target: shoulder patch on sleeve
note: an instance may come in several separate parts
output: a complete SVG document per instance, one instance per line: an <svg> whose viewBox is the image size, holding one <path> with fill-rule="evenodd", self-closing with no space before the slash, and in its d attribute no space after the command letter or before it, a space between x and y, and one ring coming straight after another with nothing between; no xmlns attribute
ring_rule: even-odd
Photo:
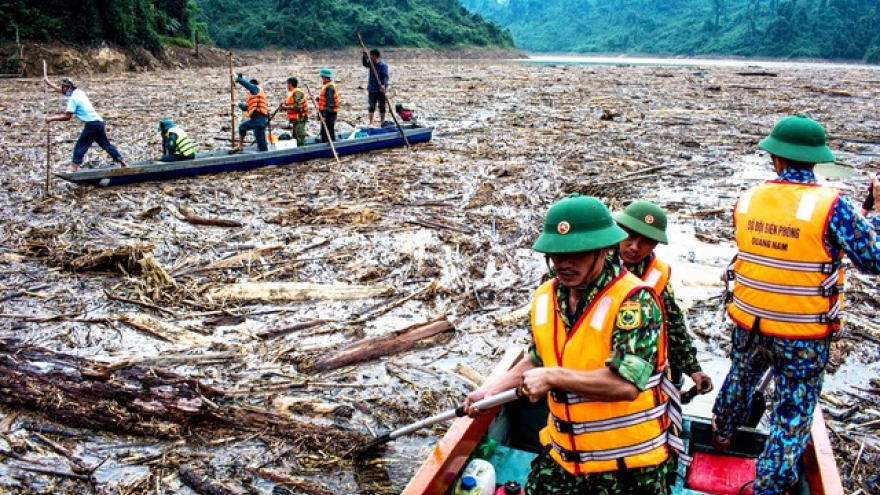
<svg viewBox="0 0 880 495"><path fill-rule="evenodd" d="M633 330L642 326L642 307L640 303L635 301L625 301L621 306L616 318L616 326L621 330Z"/></svg>

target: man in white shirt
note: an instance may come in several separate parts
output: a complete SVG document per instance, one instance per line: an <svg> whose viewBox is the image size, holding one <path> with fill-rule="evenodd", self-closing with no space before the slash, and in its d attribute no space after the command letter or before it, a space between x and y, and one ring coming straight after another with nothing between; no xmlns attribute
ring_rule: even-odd
<svg viewBox="0 0 880 495"><path fill-rule="evenodd" d="M75 117L84 123L84 127L75 145L72 161L72 171L76 172L82 164L85 154L93 143L97 142L99 146L103 149L122 167L128 166L117 149L109 140L106 134L104 122L100 115L95 110L84 91L77 88L73 81L67 78L63 79L60 86L54 84L48 78L44 78L45 82L54 90L65 95L67 99L67 105L65 113L52 116L46 118L47 123L55 121L68 121Z"/></svg>

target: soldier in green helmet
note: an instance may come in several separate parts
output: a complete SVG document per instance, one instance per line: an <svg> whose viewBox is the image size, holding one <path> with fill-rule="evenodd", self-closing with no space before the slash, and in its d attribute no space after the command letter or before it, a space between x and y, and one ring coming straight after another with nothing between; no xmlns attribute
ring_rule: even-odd
<svg viewBox="0 0 880 495"><path fill-rule="evenodd" d="M738 254L724 278L733 283L732 300L726 310L735 323L730 354L731 366L713 406L713 445L718 450L727 449L737 429L749 416L751 400L764 373L769 370L775 382L774 405L771 412L768 440L758 458L753 489L756 495L782 495L796 483L799 477L798 464L808 440L814 411L821 391L832 337L840 329L843 304L844 271L840 265L845 254L859 270L875 274L880 273L880 251L874 231L849 198L836 189L818 185L813 170L816 163L834 161L834 155L827 145L825 132L820 124L803 115L784 117L758 146L769 153L777 178L749 189L738 199L733 214Z"/></svg>
<svg viewBox="0 0 880 495"><path fill-rule="evenodd" d="M669 343L669 358L671 366L673 382L680 385L682 381L682 373L688 375L697 387L696 391L702 395L712 390L712 380L702 369L696 357L696 352L689 333L684 315L677 303L670 281L671 267L655 255L654 250L658 243L668 244L666 213L657 205L647 201L640 200L633 202L621 213L614 216L615 221L629 236L611 250L611 256L622 263L626 269L654 289L661 299L665 310Z"/></svg>
<svg viewBox="0 0 880 495"><path fill-rule="evenodd" d="M533 402L546 400L549 408L547 423L538 436L545 451L534 461L524 490L528 495L597 493L610 494L665 494L670 447L681 448L680 441L672 433L675 414L667 414L668 407L679 407L665 392L671 386L666 373L667 354L665 325L660 300L643 282L607 257L610 250L628 236L615 222L607 208L596 198L573 195L554 204L546 215L543 231L532 249L545 254L557 275L540 286L532 299L531 316L532 340L528 356L506 373L488 382L466 397L465 408L472 417L484 413L472 407L472 403L516 387ZM635 421L615 421L620 418L653 417L648 411L660 412L660 417Z"/></svg>

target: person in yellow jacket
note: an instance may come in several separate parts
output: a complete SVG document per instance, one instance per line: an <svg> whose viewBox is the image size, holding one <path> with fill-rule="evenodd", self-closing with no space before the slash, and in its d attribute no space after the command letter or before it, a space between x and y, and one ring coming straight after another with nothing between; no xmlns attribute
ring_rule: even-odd
<svg viewBox="0 0 880 495"><path fill-rule="evenodd" d="M163 155L160 160L164 162L171 162L194 159L197 151L196 145L192 142L185 131L169 119L162 119L158 125L158 129L162 137L162 141Z"/></svg>
<svg viewBox="0 0 880 495"><path fill-rule="evenodd" d="M278 109L286 111L288 120L292 130L298 146L305 146L306 134L305 128L308 118L308 99L305 95L302 89L298 88L298 79L295 77L288 77L287 84L288 93L285 102L280 105Z"/></svg>
<svg viewBox="0 0 880 495"><path fill-rule="evenodd" d="M609 249L628 236L613 220L607 208L596 198L572 195L552 205L545 218L543 231L532 249L545 255L556 271L556 277L539 286L532 300L531 313L532 342L528 356L503 375L488 382L467 396L464 409L472 416L483 414L472 403L516 387L533 402L546 398L550 412L539 438L546 451L533 462L524 493L534 495L667 493L666 478L670 448L681 449L681 441L672 434L673 426L680 426L676 389L668 378L666 330L659 298L643 282L607 257Z"/></svg>
<svg viewBox="0 0 880 495"><path fill-rule="evenodd" d="M724 279L734 283L727 312L735 323L730 354L731 367L718 394L713 409L713 445L718 450L727 449L737 428L745 423L750 414L750 402L765 372L770 371L775 381L774 405L771 414L768 438L757 461L754 491L755 495L782 495L799 480L798 464L808 441L814 410L821 392L832 337L840 329L843 306L844 271L841 264L844 254L862 271L880 274L880 249L874 231L849 198L834 188L819 186L813 171L815 164L834 161L834 155L826 144L826 133L820 124L802 114L781 119L758 146L769 153L777 178L749 189L737 201L733 215L738 253Z"/></svg>

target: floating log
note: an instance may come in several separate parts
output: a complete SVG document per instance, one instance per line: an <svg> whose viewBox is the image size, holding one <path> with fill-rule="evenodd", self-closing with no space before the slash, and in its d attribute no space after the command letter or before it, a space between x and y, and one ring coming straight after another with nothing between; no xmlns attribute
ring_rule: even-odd
<svg viewBox="0 0 880 495"><path fill-rule="evenodd" d="M414 325L382 336L365 339L345 346L338 350L329 352L317 359L308 358L296 359L299 371L305 373L325 371L372 360L381 357L395 354L400 352L448 342L452 338L452 333L455 329L453 325L444 319L438 319L426 323Z"/></svg>
<svg viewBox="0 0 880 495"><path fill-rule="evenodd" d="M122 313L115 317L117 320L127 324L138 330L172 343L182 343L194 345L209 345L213 342L209 338L186 330L176 325L159 320L151 316L141 313Z"/></svg>
<svg viewBox="0 0 880 495"><path fill-rule="evenodd" d="M303 415L313 415L337 417L348 418L352 418L354 410L352 406L326 402L317 401L311 398L301 397L294 397L279 395L272 400L272 406L279 411Z"/></svg>
<svg viewBox="0 0 880 495"><path fill-rule="evenodd" d="M241 227L242 223L238 221L221 218L212 218L199 216L187 208L181 205L178 205L178 210L187 222L197 225L203 225L225 227Z"/></svg>
<svg viewBox="0 0 880 495"><path fill-rule="evenodd" d="M179 475L182 481L188 486L197 492L203 495L245 495L248 493L242 489L225 484L215 480L208 476L206 470L197 468L188 464L182 464L179 469Z"/></svg>
<svg viewBox="0 0 880 495"><path fill-rule="evenodd" d="M342 429L338 426L324 427L295 420L288 415L253 406L240 406L218 403L225 393L200 382L156 367L133 366L115 369L75 356L56 353L44 348L22 344L13 340L0 340L0 403L12 408L22 408L41 412L51 419L69 426L166 439L181 437L200 427L211 431L258 432L265 437L275 435L294 440L297 448L339 456L349 456L356 447L368 441L367 435ZM106 369L105 378L96 379L92 370Z"/></svg>
<svg viewBox="0 0 880 495"><path fill-rule="evenodd" d="M245 282L231 285L209 288L206 295L214 299L229 300L293 301L317 300L348 300L366 298L383 297L391 295L394 291L392 287L337 284L327 285L307 283L271 282L249 283Z"/></svg>
<svg viewBox="0 0 880 495"><path fill-rule="evenodd" d="M245 470L259 477L280 483L294 490L296 493L303 492L310 495L333 495L337 493L329 489L319 482L276 472L265 468L255 468L248 466Z"/></svg>

